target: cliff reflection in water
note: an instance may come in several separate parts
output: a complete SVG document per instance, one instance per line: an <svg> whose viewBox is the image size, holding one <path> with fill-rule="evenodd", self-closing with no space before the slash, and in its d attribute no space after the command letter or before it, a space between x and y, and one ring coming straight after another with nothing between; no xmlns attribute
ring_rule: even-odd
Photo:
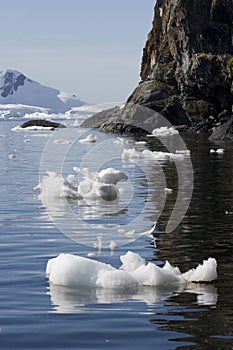
<svg viewBox="0 0 233 350"><path fill-rule="evenodd" d="M159 263L169 260L173 266L179 265L182 271L194 267L196 263L210 256L216 258L218 265L218 279L208 287L217 289L218 301L214 307L206 304L204 308L196 301L196 296L186 292L171 297L162 313L156 315L151 321L163 331L175 331L181 333L181 337L175 341L197 344L178 347L177 349L232 349L233 343L233 282L232 277L233 263L233 170L232 145L225 145L225 151L223 155L210 154L209 149L223 146L204 141L201 135L187 135L186 140L187 146L191 151L194 173L194 190L192 200L187 214L180 225L172 233L168 234L163 231L175 201L176 192L168 196L165 208L160 219L160 231L156 233L158 249L154 260ZM167 166L165 170L168 182L172 183L176 175L174 175L175 169Z"/></svg>

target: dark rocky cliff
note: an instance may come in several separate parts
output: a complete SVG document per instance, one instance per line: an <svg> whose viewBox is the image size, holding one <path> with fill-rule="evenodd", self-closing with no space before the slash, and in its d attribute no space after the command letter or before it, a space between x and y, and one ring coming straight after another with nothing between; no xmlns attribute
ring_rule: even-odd
<svg viewBox="0 0 233 350"><path fill-rule="evenodd" d="M155 7L153 25L143 52L141 71L141 82L128 99L128 103L142 105L162 114L174 125L184 125L195 130L207 131L214 138L219 138L223 139L232 138L231 131L233 124L232 108L233 102L233 0L157 0ZM124 109L105 112L104 117L94 116L95 126L99 126L105 129L114 131L113 121L118 119L122 121L118 124L124 124L124 117L129 114L129 106ZM83 126L90 126L90 121ZM102 121L98 123L98 118Z"/></svg>

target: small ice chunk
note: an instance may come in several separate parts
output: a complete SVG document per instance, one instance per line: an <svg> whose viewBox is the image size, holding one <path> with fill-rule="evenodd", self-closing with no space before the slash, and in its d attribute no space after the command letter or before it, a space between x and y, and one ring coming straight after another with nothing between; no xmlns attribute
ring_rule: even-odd
<svg viewBox="0 0 233 350"><path fill-rule="evenodd" d="M109 245L110 250L114 250L118 248L118 246L117 242L116 242L112 240L111 241Z"/></svg>
<svg viewBox="0 0 233 350"><path fill-rule="evenodd" d="M162 161L169 161L171 160L171 156L172 154L167 152L157 151L144 150L141 155L147 159Z"/></svg>
<svg viewBox="0 0 233 350"><path fill-rule="evenodd" d="M176 154L182 154L186 156L190 156L190 152L191 154L190 150L186 150L188 149L184 150L176 150Z"/></svg>
<svg viewBox="0 0 233 350"><path fill-rule="evenodd" d="M116 144L123 145L125 144L128 144L130 141L126 138L117 137L116 140L112 141Z"/></svg>
<svg viewBox="0 0 233 350"><path fill-rule="evenodd" d="M92 179L83 179L85 180L81 181L78 187L78 193L83 197L89 199L95 199L100 198L107 201L113 201L117 200L119 196L119 192L117 186L113 184L106 184L91 180Z"/></svg>
<svg viewBox="0 0 233 350"><path fill-rule="evenodd" d="M122 155L122 159L124 160L128 160L134 162L134 161L139 159L140 157L140 153L136 151L136 149L134 148L132 149L124 149Z"/></svg>
<svg viewBox="0 0 233 350"><path fill-rule="evenodd" d="M161 161L180 161L184 160L185 156L184 153L173 153L158 151L143 150L142 153L142 157L143 157L150 160Z"/></svg>
<svg viewBox="0 0 233 350"><path fill-rule="evenodd" d="M129 231L125 231L125 229L118 229L118 234L123 236L128 237L134 238L135 236L135 229Z"/></svg>
<svg viewBox="0 0 233 350"><path fill-rule="evenodd" d="M67 144L71 144L71 141L67 140L59 139L55 140L53 142L58 144L62 144L66 145Z"/></svg>
<svg viewBox="0 0 233 350"><path fill-rule="evenodd" d="M92 134L89 135L85 138L78 141L81 143L91 143L96 142L96 136Z"/></svg>
<svg viewBox="0 0 233 350"><path fill-rule="evenodd" d="M172 189L168 188L164 188L164 192L168 194L170 194L174 191Z"/></svg>
<svg viewBox="0 0 233 350"><path fill-rule="evenodd" d="M89 252L88 254L87 252L87 257L93 257L97 255L97 253L93 252Z"/></svg>
<svg viewBox="0 0 233 350"><path fill-rule="evenodd" d="M164 137L171 136L179 134L179 132L173 127L169 127L165 126L163 127L157 128L153 130L151 135L147 135L149 136L152 137Z"/></svg>
<svg viewBox="0 0 233 350"><path fill-rule="evenodd" d="M220 148L216 150L212 149L210 149L210 154L217 154L221 155L224 154L225 150L226 149Z"/></svg>
<svg viewBox="0 0 233 350"><path fill-rule="evenodd" d="M117 170L113 168L109 168L101 170L98 175L98 180L101 182L108 184L116 184L121 181L127 181L128 177L127 176L124 172Z"/></svg>
<svg viewBox="0 0 233 350"><path fill-rule="evenodd" d="M223 154L225 150L221 148L220 148L216 150L216 153L219 154Z"/></svg>
<svg viewBox="0 0 233 350"><path fill-rule="evenodd" d="M138 145L146 145L147 142L145 141L136 141L135 144Z"/></svg>
<svg viewBox="0 0 233 350"><path fill-rule="evenodd" d="M12 159L16 157L16 155L12 153L13 154L9 154L8 157L10 159Z"/></svg>

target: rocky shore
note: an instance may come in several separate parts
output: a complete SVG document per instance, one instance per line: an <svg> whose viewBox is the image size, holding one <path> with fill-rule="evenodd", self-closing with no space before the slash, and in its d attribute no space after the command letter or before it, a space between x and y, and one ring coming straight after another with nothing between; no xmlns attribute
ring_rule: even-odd
<svg viewBox="0 0 233 350"><path fill-rule="evenodd" d="M191 130L195 132L206 132L209 138L215 140L233 140L233 114L232 110L233 102L233 0L227 0L161 0L157 0L155 7L153 24L146 43L143 53L141 68L141 82L128 99L126 105L98 113L84 122L82 127L95 127L103 131L116 132L146 133L150 130L160 126L161 120L160 115L177 128Z"/></svg>

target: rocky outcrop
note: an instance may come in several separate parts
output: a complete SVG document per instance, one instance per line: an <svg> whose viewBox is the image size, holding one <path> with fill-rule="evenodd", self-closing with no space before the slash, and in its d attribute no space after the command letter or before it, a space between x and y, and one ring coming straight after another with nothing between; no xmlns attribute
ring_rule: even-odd
<svg viewBox="0 0 233 350"><path fill-rule="evenodd" d="M141 82L128 99L128 103L142 105L160 113L174 125L184 125L195 130L208 131L210 135L215 129L227 122L226 116L231 117L233 101L233 0L157 0L155 7L153 26L144 49L141 68ZM112 112L105 113L105 125L111 123ZM122 118L122 109L117 117Z"/></svg>

